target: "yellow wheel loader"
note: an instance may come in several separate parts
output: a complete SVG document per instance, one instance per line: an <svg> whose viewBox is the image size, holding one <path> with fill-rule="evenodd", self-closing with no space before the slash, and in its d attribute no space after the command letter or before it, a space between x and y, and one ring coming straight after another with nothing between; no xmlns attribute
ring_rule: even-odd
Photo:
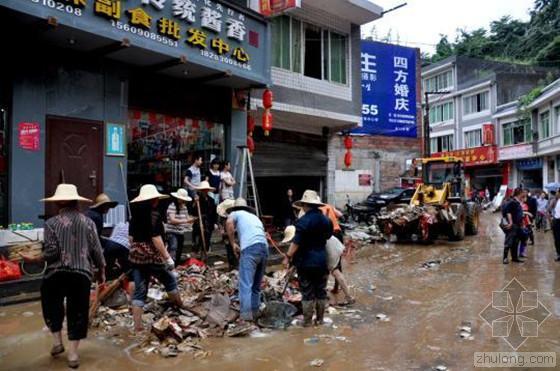
<svg viewBox="0 0 560 371"><path fill-rule="evenodd" d="M422 165L422 183L418 185L409 205L393 211L391 215L385 217L383 229L386 234L395 236L399 239L411 237L414 241L431 242L442 235L446 235L450 240L455 241L463 240L466 235L474 235L478 234L479 217L480 207L475 203L468 200L467 192L468 188L465 183L463 163L461 159L452 157L418 159Z"/></svg>

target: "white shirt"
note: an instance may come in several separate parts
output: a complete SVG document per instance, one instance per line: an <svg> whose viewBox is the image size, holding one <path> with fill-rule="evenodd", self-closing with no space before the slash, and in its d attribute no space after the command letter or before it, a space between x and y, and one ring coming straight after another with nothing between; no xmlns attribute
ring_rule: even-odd
<svg viewBox="0 0 560 371"><path fill-rule="evenodd" d="M328 239L326 243L327 261L328 268L331 272L338 264L344 251L345 246L335 237L331 236L329 240Z"/></svg>
<svg viewBox="0 0 560 371"><path fill-rule="evenodd" d="M553 215L554 219L560 219L560 203L557 199L555 207L553 211Z"/></svg>

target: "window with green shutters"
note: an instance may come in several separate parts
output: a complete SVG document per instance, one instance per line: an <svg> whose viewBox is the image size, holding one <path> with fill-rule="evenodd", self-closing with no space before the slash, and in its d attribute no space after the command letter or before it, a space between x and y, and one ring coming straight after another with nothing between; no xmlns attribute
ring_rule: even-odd
<svg viewBox="0 0 560 371"><path fill-rule="evenodd" d="M291 29L292 39L292 66L291 70L294 72L301 73L302 59L302 23L298 20L292 18L292 25Z"/></svg>
<svg viewBox="0 0 560 371"><path fill-rule="evenodd" d="M446 135L433 138L430 138L430 145L431 153L443 152L450 151L454 150L453 140L454 138L453 134L449 134L451 135Z"/></svg>
<svg viewBox="0 0 560 371"><path fill-rule="evenodd" d="M330 47L331 63L330 80L336 82L343 84L346 84L347 75L346 58L347 45L346 44L346 36L332 32L330 32L330 41L331 49Z"/></svg>
<svg viewBox="0 0 560 371"><path fill-rule="evenodd" d="M281 16L272 19L272 37L274 41L272 44L272 62L273 66L289 70L291 70L290 55L290 51L291 47L290 40L291 29L290 24L290 18L286 16Z"/></svg>
<svg viewBox="0 0 560 371"><path fill-rule="evenodd" d="M524 119L502 125L503 141L503 146L528 143L532 141L531 121L528 119Z"/></svg>
<svg viewBox="0 0 560 371"><path fill-rule="evenodd" d="M485 111L489 109L489 92L488 91L480 93L464 98L463 101L463 109L464 115L466 115Z"/></svg>
<svg viewBox="0 0 560 371"><path fill-rule="evenodd" d="M439 91L446 90L450 88L454 85L453 78L453 74L451 69L447 71L442 73L424 80L424 91Z"/></svg>
<svg viewBox="0 0 560 371"><path fill-rule="evenodd" d="M482 131L481 129L478 129L470 131L464 133L465 140L465 144L464 147L467 148L473 148L478 147L482 145Z"/></svg>
<svg viewBox="0 0 560 371"><path fill-rule="evenodd" d="M442 104L436 105L430 108L430 124L434 124L454 119L454 106L453 102L447 102Z"/></svg>
<svg viewBox="0 0 560 371"><path fill-rule="evenodd" d="M330 81L346 85L348 81L348 57L349 51L348 36L309 24L288 16L280 16L272 19L272 66L303 74L309 77Z"/></svg>
<svg viewBox="0 0 560 371"><path fill-rule="evenodd" d="M547 138L551 136L550 129L550 112L548 111L539 115L539 128L538 135L539 139L542 139Z"/></svg>
<svg viewBox="0 0 560 371"><path fill-rule="evenodd" d="M556 135L560 135L560 106L556 106L558 107L555 107L555 115L556 129L554 133L552 134Z"/></svg>

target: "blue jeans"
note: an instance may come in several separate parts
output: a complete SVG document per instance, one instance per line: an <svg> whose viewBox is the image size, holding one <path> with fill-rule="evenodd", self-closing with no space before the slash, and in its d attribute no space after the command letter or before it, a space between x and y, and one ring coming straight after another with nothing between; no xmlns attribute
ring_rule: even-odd
<svg viewBox="0 0 560 371"><path fill-rule="evenodd" d="M261 282L265 272L268 256L268 245L261 243L257 243L246 248L241 251L239 266L239 289L240 311L240 315L243 320L253 320L253 313L257 314L260 304L260 290Z"/></svg>
<svg viewBox="0 0 560 371"><path fill-rule="evenodd" d="M180 260L182 255L182 251L184 246L184 234L172 233L171 232L166 234L168 244L167 248L168 252L174 260L177 267L181 262Z"/></svg>
<svg viewBox="0 0 560 371"><path fill-rule="evenodd" d="M105 239L101 239L101 244L103 248L103 252L106 262L106 268L109 272L113 267L117 260L123 273L127 273L131 268L128 258L129 253L129 249L122 245L111 240Z"/></svg>
<svg viewBox="0 0 560 371"><path fill-rule="evenodd" d="M142 308L145 304L148 292L148 288L151 278L154 277L164 286L167 293L177 293L177 281L175 277L164 265L154 264L133 264L132 276L135 286L135 288L132 299L132 306L138 307Z"/></svg>

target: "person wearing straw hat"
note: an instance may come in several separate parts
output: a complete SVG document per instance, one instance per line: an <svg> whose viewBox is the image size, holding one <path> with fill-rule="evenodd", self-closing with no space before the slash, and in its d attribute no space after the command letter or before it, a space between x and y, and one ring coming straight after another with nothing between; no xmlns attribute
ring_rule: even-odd
<svg viewBox="0 0 560 371"><path fill-rule="evenodd" d="M97 232L100 239L102 238L103 223L104 215L108 213L109 210L117 206L119 202L112 201L108 195L104 193L100 193L96 198L93 205L91 205L86 213L87 216L95 223Z"/></svg>
<svg viewBox="0 0 560 371"><path fill-rule="evenodd" d="M166 231L169 254L174 258L176 265L180 264L180 261L184 244L184 234L189 230L189 226L194 222L194 219L188 216L187 202L191 202L192 198L189 196L188 191L180 187L176 192L171 193L174 199L174 201L170 203L167 209L167 216Z"/></svg>
<svg viewBox="0 0 560 371"><path fill-rule="evenodd" d="M226 228L230 244L233 246L233 250L239 257L239 287L240 317L242 322L250 322L256 320L259 311L261 282L265 272L268 255L268 246L263 223L255 214L255 210L247 205L246 199L239 198L235 200L233 207L227 209L228 217L226 224ZM239 238L239 245L235 240L235 234L236 230Z"/></svg>
<svg viewBox="0 0 560 371"><path fill-rule="evenodd" d="M217 222L216 205L214 199L209 194L209 192L214 192L217 190L210 185L208 181L202 181L196 189L198 198L196 201L200 206L200 214L198 219L193 226L193 231L192 235L193 241L193 252L201 252L200 247L203 243L201 235L201 227L199 223L202 223L204 231L204 240L206 250L202 252L204 254L210 251L212 233Z"/></svg>
<svg viewBox="0 0 560 371"><path fill-rule="evenodd" d="M94 277L94 268L97 269L97 281L102 284L105 280L105 262L94 222L79 211L79 203L92 201L79 195L76 186L71 184L58 184L54 195L41 201L55 203L59 210L59 214L51 218L45 223L44 234L43 252L42 257L47 264L41 288L41 299L43 315L45 322L52 334L54 343L50 353L53 357L65 351L61 334L64 318L66 313L69 344L68 357L68 366L72 368L79 367L78 347L81 339L87 338L88 325L89 301L91 282ZM66 309L64 303L66 299Z"/></svg>
<svg viewBox="0 0 560 371"><path fill-rule="evenodd" d="M101 193L96 198L93 204L85 214L95 223L98 236L100 240L106 262L107 263L106 268L108 273L112 269L118 260L120 271L127 272L130 268L128 260L129 249L121 243L116 242L110 238L107 238L102 235L104 219L104 215L108 213L109 210L117 206L119 202L113 201L106 193Z"/></svg>
<svg viewBox="0 0 560 371"><path fill-rule="evenodd" d="M231 199L226 199L217 206L217 215L218 215L222 233L222 241L226 249L226 251L229 269L230 271L238 268L239 262L237 257L229 240L227 233L226 226L226 222L228 217L227 210L235 205L235 200Z"/></svg>
<svg viewBox="0 0 560 371"><path fill-rule="evenodd" d="M335 280L335 285L338 284L342 289L345 295L345 302L338 304L341 305L351 305L355 303L355 300L350 293L346 280L342 272L342 257L345 247L334 234L326 241L327 265L329 271ZM296 233L296 227L292 225L285 228L284 233L284 238L281 243L283 244L287 244L291 243Z"/></svg>
<svg viewBox="0 0 560 371"><path fill-rule="evenodd" d="M164 243L165 230L162 218L157 209L160 199L170 197L159 193L153 184L142 185L138 196L131 201L132 211L129 232L132 240L129 259L132 264L132 277L134 281L134 291L132 299L132 307L135 332L143 331L142 317L144 304L147 297L150 280L153 276L164 286L170 301L179 307L183 306L178 290L176 277L172 273L174 262L167 250Z"/></svg>
<svg viewBox="0 0 560 371"><path fill-rule="evenodd" d="M291 262L297 269L299 283L302 293L302 306L304 318L304 326L310 326L312 322L313 312L316 311L316 324L322 324L327 303L327 296L326 287L329 273L327 263L326 242L333 234L333 227L330 221L318 208L324 205L316 192L312 190L305 190L301 200L295 202L295 206L300 206L305 214L296 222L296 233L283 261L287 267Z"/></svg>

